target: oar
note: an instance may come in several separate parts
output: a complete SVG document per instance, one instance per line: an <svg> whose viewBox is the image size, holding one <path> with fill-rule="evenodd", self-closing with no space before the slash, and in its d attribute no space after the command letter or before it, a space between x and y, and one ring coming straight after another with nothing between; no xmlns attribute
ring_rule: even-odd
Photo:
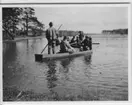
<svg viewBox="0 0 132 105"><path fill-rule="evenodd" d="M101 44L99 43L91 43L94 44Z"/></svg>
<svg viewBox="0 0 132 105"><path fill-rule="evenodd" d="M69 45L77 44L77 42L73 43L72 43Z"/></svg>
<svg viewBox="0 0 132 105"><path fill-rule="evenodd" d="M48 45L48 43L44 48L41 53L42 54L44 50L45 50ZM62 25L62 23L58 29L58 31L61 27Z"/></svg>
<svg viewBox="0 0 132 105"><path fill-rule="evenodd" d="M42 54L44 50L45 50L48 45L48 43L44 48L41 53Z"/></svg>
<svg viewBox="0 0 132 105"><path fill-rule="evenodd" d="M73 43L72 43L69 45L77 44L77 42ZM91 43L94 44L101 44L99 43Z"/></svg>
<svg viewBox="0 0 132 105"><path fill-rule="evenodd" d="M61 27L62 25L62 23L58 29L58 31Z"/></svg>

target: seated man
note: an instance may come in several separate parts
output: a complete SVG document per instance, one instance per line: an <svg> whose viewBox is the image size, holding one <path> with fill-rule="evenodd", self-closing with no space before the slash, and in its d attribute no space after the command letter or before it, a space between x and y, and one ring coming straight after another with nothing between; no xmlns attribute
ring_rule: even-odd
<svg viewBox="0 0 132 105"><path fill-rule="evenodd" d="M80 46L81 46L81 39L80 41L78 36L77 35L76 42L77 40L77 45Z"/></svg>
<svg viewBox="0 0 132 105"><path fill-rule="evenodd" d="M76 39L75 38L77 37L73 36L70 42L71 44L76 42Z"/></svg>
<svg viewBox="0 0 132 105"><path fill-rule="evenodd" d="M83 51L92 50L90 48L91 42L89 37L87 35L82 43L83 49Z"/></svg>
<svg viewBox="0 0 132 105"><path fill-rule="evenodd" d="M68 36L64 36L64 37L60 44L60 53L64 53L68 52L71 53L75 52L74 48L71 47L69 43L69 37Z"/></svg>

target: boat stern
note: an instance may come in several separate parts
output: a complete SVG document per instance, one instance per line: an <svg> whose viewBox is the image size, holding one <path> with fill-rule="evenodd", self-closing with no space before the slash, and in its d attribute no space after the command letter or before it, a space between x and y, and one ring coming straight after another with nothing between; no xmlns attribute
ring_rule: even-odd
<svg viewBox="0 0 132 105"><path fill-rule="evenodd" d="M35 61L42 62L43 58L43 55L41 54L35 54Z"/></svg>

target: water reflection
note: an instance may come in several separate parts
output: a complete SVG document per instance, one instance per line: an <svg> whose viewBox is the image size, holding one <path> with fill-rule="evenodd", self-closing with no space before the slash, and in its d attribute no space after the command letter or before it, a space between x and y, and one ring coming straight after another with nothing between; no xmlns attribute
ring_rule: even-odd
<svg viewBox="0 0 132 105"><path fill-rule="evenodd" d="M11 79L9 78L14 76L15 69L14 68L16 67L13 66L15 62L12 61L16 61L17 57L18 53L17 55L16 43L7 43L2 47L4 47L3 60L3 77L4 81L8 81L8 79Z"/></svg>
<svg viewBox="0 0 132 105"><path fill-rule="evenodd" d="M84 69L84 73L85 77L89 78L90 80L91 74L91 70L89 69L92 69L92 63L91 65L92 59L92 55L90 55L82 57L84 58L83 61L86 66L84 67L88 67Z"/></svg>
<svg viewBox="0 0 132 105"><path fill-rule="evenodd" d="M7 43L2 46L4 47L3 50L4 48L3 52L4 50L3 55L3 60L6 61L4 60L11 62L11 61L15 61L17 56L17 54L16 43Z"/></svg>
<svg viewBox="0 0 132 105"><path fill-rule="evenodd" d="M53 89L54 88L57 86L56 81L57 81L56 70L56 62L54 61L50 62L47 62L47 65L49 69L48 68L47 75L47 87L48 87L51 94L52 97L53 95L53 98L57 97L58 93L57 95L57 91L56 93Z"/></svg>
<svg viewBox="0 0 132 105"><path fill-rule="evenodd" d="M72 60L75 58L66 58L68 59L64 59L60 60L60 64L61 64L63 68L68 70L70 63L74 61Z"/></svg>
<svg viewBox="0 0 132 105"><path fill-rule="evenodd" d="M60 62L60 66L63 67L59 69L59 72L62 76L64 80L63 82L65 82L69 80L69 70L71 70L70 64L71 66L74 61L74 58L66 58L68 59L63 59L58 62Z"/></svg>
<svg viewBox="0 0 132 105"><path fill-rule="evenodd" d="M56 65L54 61L52 62L47 63L47 65L49 69L47 72L47 76L48 88L52 89L53 88L56 86L55 82L57 79L56 72L56 68L55 70L56 66Z"/></svg>
<svg viewBox="0 0 132 105"><path fill-rule="evenodd" d="M92 61L92 53L91 55L85 56L84 57L84 62L86 65L90 65Z"/></svg>

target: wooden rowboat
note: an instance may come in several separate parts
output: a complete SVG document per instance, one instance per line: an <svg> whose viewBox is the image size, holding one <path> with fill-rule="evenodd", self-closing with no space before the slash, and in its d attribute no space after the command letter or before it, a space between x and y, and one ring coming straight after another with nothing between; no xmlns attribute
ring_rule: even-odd
<svg viewBox="0 0 132 105"><path fill-rule="evenodd" d="M91 55L92 54L92 50L87 50L89 51L76 52L71 54L69 53L59 53L50 55L48 54L43 54L45 55L39 54L35 54L35 61L39 61L40 62L52 60L61 59L75 57L87 55Z"/></svg>

